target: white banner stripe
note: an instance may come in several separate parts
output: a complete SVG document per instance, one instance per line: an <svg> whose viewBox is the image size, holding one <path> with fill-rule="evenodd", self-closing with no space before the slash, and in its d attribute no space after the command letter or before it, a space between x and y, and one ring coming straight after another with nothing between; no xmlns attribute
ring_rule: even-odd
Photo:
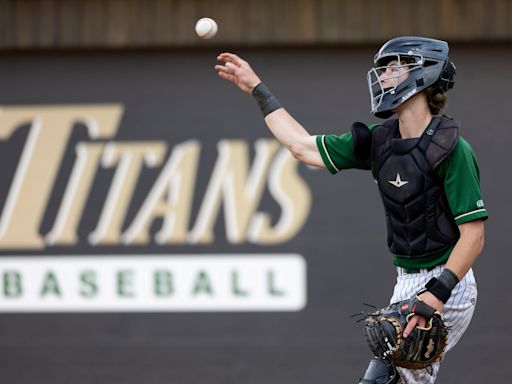
<svg viewBox="0 0 512 384"><path fill-rule="evenodd" d="M306 306L306 262L300 254L238 254L234 255L170 255L68 256L0 257L0 277L2 281L0 299L0 312L110 312L257 311L299 311Z"/></svg>

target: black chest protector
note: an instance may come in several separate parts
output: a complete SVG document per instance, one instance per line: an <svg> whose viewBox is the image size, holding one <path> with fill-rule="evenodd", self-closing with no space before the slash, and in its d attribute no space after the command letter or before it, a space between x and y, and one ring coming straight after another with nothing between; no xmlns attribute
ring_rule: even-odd
<svg viewBox="0 0 512 384"><path fill-rule="evenodd" d="M372 170L377 181L386 212L388 245L392 253L402 258L423 258L446 250L457 241L460 235L449 208L443 186L435 173L435 169L451 152L457 143L459 123L448 118L434 117L420 138L412 139L399 139L398 120L388 120L374 130L372 150Z"/></svg>

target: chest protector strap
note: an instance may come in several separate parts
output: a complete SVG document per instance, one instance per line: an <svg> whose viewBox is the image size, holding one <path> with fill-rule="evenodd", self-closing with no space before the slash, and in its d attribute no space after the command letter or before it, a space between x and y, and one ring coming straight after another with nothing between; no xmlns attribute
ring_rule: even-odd
<svg viewBox="0 0 512 384"><path fill-rule="evenodd" d="M442 182L435 173L435 169L454 150L458 137L459 123L446 117L434 117L420 138L408 139L400 139L397 119L386 121L374 130L372 150L372 170L377 181L386 212L388 245L392 253L402 258L423 258L446 250L456 242L460 235L447 201Z"/></svg>

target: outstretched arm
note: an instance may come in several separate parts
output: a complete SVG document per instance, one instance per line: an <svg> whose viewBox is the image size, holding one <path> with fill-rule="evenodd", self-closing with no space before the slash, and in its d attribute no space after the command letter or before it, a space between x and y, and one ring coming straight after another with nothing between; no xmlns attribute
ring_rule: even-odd
<svg viewBox="0 0 512 384"><path fill-rule="evenodd" d="M325 168L324 164L316 144L316 136L311 136L302 125L295 120L284 108L280 107L265 115L265 121L272 133L280 143L287 147L294 157L310 165ZM256 86L260 85L261 81L247 61L232 53L222 53L216 58L224 64L214 66L219 76L224 79L230 81L236 85L245 93L252 94Z"/></svg>

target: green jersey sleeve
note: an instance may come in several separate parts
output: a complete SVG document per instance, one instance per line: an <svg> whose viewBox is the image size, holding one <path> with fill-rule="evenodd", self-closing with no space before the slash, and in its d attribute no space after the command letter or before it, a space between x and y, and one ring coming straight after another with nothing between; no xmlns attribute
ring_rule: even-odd
<svg viewBox="0 0 512 384"><path fill-rule="evenodd" d="M348 132L340 135L320 135L316 136L316 143L326 168L333 174L334 174L344 169L356 169L371 170L371 164L370 160L366 161L361 161L354 156L352 148L353 143L352 132ZM373 125L368 128L373 132L378 125Z"/></svg>
<svg viewBox="0 0 512 384"><path fill-rule="evenodd" d="M475 153L469 143L460 136L457 143L452 152L439 166L436 170L437 175L444 181L444 188L449 205L457 225L479 219L486 219L488 214L485 208L480 189L480 175Z"/></svg>

